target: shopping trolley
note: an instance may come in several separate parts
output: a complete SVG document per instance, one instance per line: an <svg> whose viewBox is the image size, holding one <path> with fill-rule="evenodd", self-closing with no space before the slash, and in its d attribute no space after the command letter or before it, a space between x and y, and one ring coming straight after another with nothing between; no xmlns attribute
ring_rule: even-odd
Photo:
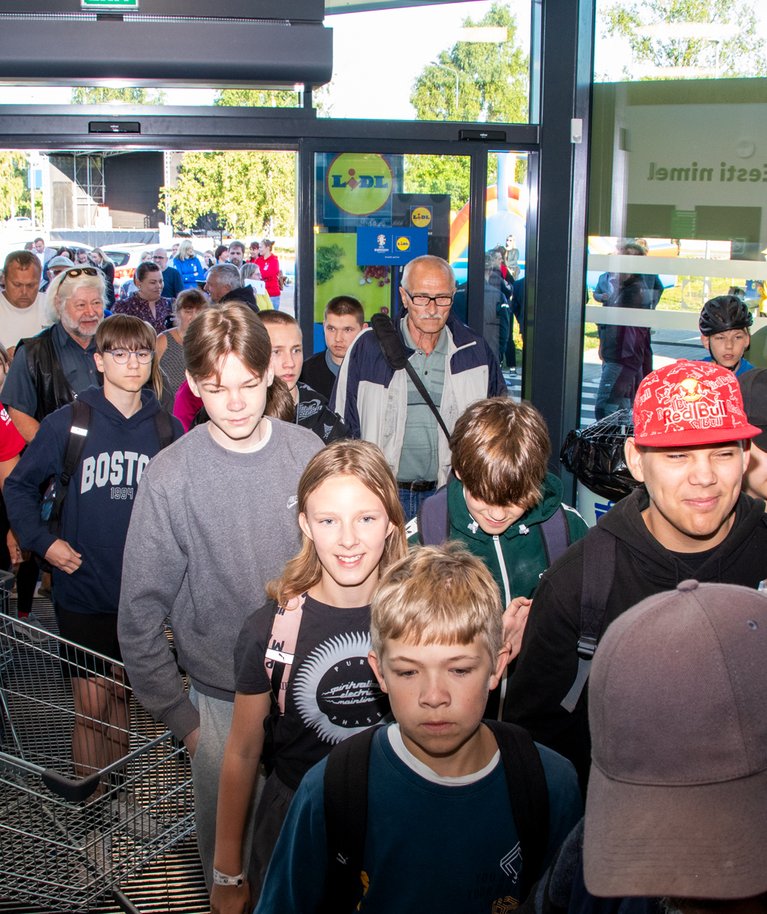
<svg viewBox="0 0 767 914"><path fill-rule="evenodd" d="M66 911L85 911L101 896L110 892L127 912L139 912L119 889L118 884L190 834L194 829L191 769L188 753L141 708L125 682L123 665L12 617L7 610L11 577L0 571L0 834L0 897ZM83 666L98 673L99 688L109 689L119 708L110 726L75 711L71 674ZM120 748L120 758L101 768L88 769L73 762L72 737L76 726L108 739Z"/></svg>

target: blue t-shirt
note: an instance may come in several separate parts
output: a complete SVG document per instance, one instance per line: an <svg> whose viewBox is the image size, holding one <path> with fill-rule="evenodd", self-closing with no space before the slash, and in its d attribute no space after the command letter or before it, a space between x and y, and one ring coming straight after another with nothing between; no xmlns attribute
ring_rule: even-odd
<svg viewBox="0 0 767 914"><path fill-rule="evenodd" d="M427 911L487 914L493 910L510 910L517 906L523 861L502 763L498 759L470 783L448 784L427 779L395 751L396 739L391 725L376 732L371 747L367 828L363 865L368 887L359 909L368 914L422 914ZM317 911L323 893L327 850L323 784L325 760L308 771L295 795L274 852L255 914L273 914L278 911L306 914ZM546 865L582 814L582 802L573 765L551 750L538 745L549 791L549 843Z"/></svg>

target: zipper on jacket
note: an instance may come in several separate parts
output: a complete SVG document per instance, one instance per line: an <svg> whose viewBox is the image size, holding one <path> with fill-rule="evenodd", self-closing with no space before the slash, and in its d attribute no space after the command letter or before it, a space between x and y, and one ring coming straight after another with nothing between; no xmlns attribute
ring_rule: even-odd
<svg viewBox="0 0 767 914"><path fill-rule="evenodd" d="M511 600L510 582L504 560L499 538L499 535L493 535L493 541L499 565L504 588L504 594L505 598L504 607L504 611Z"/></svg>
<svg viewBox="0 0 767 914"><path fill-rule="evenodd" d="M499 565L504 588L505 601L502 610L504 613L511 599L510 582L504 561L500 541L498 535L494 535L493 540ZM499 687L499 703L497 717L498 720L502 720L504 707L508 685L508 667L504 670Z"/></svg>

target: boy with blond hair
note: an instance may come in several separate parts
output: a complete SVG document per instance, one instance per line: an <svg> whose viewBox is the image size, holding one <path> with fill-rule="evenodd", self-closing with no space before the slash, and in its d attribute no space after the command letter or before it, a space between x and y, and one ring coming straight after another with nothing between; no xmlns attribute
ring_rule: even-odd
<svg viewBox="0 0 767 914"><path fill-rule="evenodd" d="M581 803L573 766L557 754L537 745L518 727L481 721L489 691L496 686L509 657L503 643L498 589L484 564L456 544L416 549L385 572L371 606L371 666L381 688L388 696L395 721L347 740L307 774L295 796L271 862L256 914L271 914L288 910L300 914L323 911L352 912L362 897L365 912L459 911L465 914L515 909L580 815Z"/></svg>

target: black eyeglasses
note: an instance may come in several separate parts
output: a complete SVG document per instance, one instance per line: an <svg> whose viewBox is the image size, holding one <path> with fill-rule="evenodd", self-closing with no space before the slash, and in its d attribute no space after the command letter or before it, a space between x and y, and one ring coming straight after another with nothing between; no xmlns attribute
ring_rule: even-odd
<svg viewBox="0 0 767 914"><path fill-rule="evenodd" d="M67 278L75 278L81 275L96 276L99 274L99 270L94 267L83 267L81 268L72 268L67 270L65 274Z"/></svg>
<svg viewBox="0 0 767 914"><path fill-rule="evenodd" d="M454 293L431 296L421 293L413 294L403 287L404 291L408 296L413 304L418 307L426 307L434 302L437 307L445 308L453 305Z"/></svg>

